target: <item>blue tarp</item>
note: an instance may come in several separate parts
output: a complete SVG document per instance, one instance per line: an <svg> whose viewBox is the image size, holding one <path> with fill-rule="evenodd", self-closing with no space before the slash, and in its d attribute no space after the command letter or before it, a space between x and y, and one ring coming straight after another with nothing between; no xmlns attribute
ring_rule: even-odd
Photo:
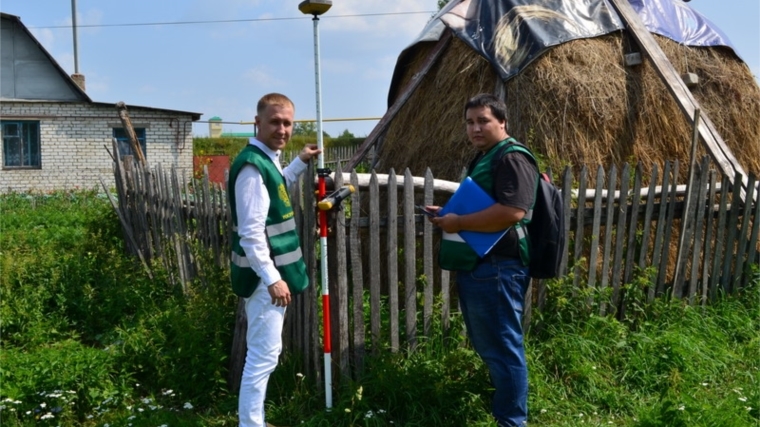
<svg viewBox="0 0 760 427"><path fill-rule="evenodd" d="M718 27L681 0L629 0L630 5L634 8L649 31L669 38L679 43L691 46L727 46L735 50L728 38Z"/></svg>
<svg viewBox="0 0 760 427"><path fill-rule="evenodd" d="M575 39L595 37L624 29L622 21L608 0L456 0L450 2L434 16L416 40L399 55L389 93L389 106L394 101L396 86L411 57L412 46L420 42L437 40L447 26L458 38L489 60L504 81L512 77L551 47ZM689 46L727 46L736 52L727 37L712 23L681 0L628 0L649 31Z"/></svg>

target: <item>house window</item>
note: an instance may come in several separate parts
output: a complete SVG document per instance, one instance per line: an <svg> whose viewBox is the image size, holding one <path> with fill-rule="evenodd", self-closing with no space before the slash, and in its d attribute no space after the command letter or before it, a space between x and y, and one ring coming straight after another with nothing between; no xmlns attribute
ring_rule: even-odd
<svg viewBox="0 0 760 427"><path fill-rule="evenodd" d="M40 141L40 121L0 121L0 126L2 134L3 146L3 168L41 168Z"/></svg>
<svg viewBox="0 0 760 427"><path fill-rule="evenodd" d="M124 128L113 128L113 137L118 141L119 153L121 157L129 155L130 156L138 157L132 150L129 140L129 138ZM145 128L133 128L141 148L142 152L147 160L146 139L146 135Z"/></svg>

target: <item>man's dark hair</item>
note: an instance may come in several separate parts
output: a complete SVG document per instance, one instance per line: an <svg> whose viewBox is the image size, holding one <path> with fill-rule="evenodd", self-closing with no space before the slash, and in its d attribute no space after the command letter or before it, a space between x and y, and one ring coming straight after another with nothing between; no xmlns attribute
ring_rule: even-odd
<svg viewBox="0 0 760 427"><path fill-rule="evenodd" d="M493 116L498 120L506 123L507 119L506 114L506 107L505 103L495 96L488 93L481 93L469 99L466 104L464 110L465 117L468 109L479 107L489 107Z"/></svg>

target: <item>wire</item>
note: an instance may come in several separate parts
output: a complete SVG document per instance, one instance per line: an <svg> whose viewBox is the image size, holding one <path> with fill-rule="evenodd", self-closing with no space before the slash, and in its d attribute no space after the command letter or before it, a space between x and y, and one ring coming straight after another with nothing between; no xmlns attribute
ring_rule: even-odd
<svg viewBox="0 0 760 427"><path fill-rule="evenodd" d="M186 21L160 22L131 23L113 24L81 24L76 27L81 28L94 28L117 27L152 26L169 25L190 25L205 24L228 23L255 22L281 21L290 20L312 19L311 17L303 16L297 17L263 18L220 20ZM331 15L319 17L320 19L343 18L382 16L424 14L432 14L436 11L414 11L412 12L397 12L375 13L344 15ZM29 26L26 28L35 29L67 29L72 28L72 25L58 25L56 26Z"/></svg>

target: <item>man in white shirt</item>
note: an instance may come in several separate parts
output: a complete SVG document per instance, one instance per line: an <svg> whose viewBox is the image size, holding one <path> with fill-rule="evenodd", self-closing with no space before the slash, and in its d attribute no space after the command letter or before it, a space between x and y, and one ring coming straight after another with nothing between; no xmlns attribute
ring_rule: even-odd
<svg viewBox="0 0 760 427"><path fill-rule="evenodd" d="M239 404L239 426L263 427L270 424L265 423L264 403L269 376L275 370L282 347L281 336L286 306L290 304L293 294L303 291L309 284L295 226L294 215L287 190L305 170L310 159L321 154L316 145L306 145L296 159L282 170L279 156L291 137L294 121L294 104L283 94L271 93L259 99L255 121L258 130L257 135L236 158L231 167L228 185L228 193L233 220L233 236L231 260L231 278L234 292L245 299L245 308L248 322L246 358L240 387Z"/></svg>

